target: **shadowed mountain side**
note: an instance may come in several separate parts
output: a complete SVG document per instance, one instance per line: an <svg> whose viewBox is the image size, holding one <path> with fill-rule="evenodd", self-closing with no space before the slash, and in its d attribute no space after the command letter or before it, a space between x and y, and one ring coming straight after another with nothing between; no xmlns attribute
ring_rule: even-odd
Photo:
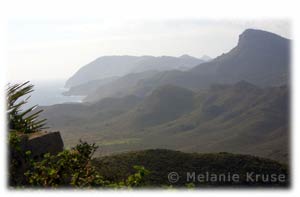
<svg viewBox="0 0 300 197"><path fill-rule="evenodd" d="M51 125L52 129L61 131L66 144L75 144L79 137L91 141L97 142L101 148L101 154L153 148L163 148L181 150L188 152L221 152L246 153L270 158L284 162L288 162L289 110L289 91L286 86L267 88L260 88L245 81L241 81L233 85L214 85L210 89L196 93L189 90L171 85L163 86L157 89L141 101L140 98L128 105L128 98L125 106L112 104L115 113L105 104L110 110L106 111L100 111L96 116L97 107L93 103L89 106L92 112L80 110L75 116L72 111L66 115L50 107L45 108L44 118L48 118L49 123L56 123L57 120L61 121L59 125ZM118 98L120 104L124 98ZM99 101L98 105L106 100Z"/></svg>

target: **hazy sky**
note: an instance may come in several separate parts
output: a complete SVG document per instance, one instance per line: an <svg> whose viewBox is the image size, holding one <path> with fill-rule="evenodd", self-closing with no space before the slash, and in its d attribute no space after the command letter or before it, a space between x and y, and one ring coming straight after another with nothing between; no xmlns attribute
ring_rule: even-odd
<svg viewBox="0 0 300 197"><path fill-rule="evenodd" d="M186 54L197 57L205 55L215 57L223 53L228 51L236 45L238 40L238 35L248 28L256 28L271 31L286 37L290 38L290 31L288 21L282 20L248 20L246 21L183 19L166 19L162 20L156 19L123 19L97 19L93 20L89 19L61 19L57 18L53 19L42 19L27 18L10 20L8 24L8 80L16 80L65 79L69 77L81 67L100 56L111 55L149 55L160 56L164 55L175 56Z"/></svg>

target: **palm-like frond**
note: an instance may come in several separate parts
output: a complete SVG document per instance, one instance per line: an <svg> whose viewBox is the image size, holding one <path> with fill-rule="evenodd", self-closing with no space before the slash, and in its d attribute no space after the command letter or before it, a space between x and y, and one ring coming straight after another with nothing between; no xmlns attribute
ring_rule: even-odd
<svg viewBox="0 0 300 197"><path fill-rule="evenodd" d="M35 112L34 110L36 109L37 105L31 107L25 110L21 110L23 106L28 103L30 96L24 97L26 98L22 100L21 98L27 95L32 92L33 92L33 85L29 84L29 81L25 82L26 83L12 85L8 84L7 93L7 113L9 121L9 127L10 131L17 131L25 133L31 133L39 131L46 128L45 126L46 122L46 119L40 120L38 120L39 114L44 110L40 110Z"/></svg>

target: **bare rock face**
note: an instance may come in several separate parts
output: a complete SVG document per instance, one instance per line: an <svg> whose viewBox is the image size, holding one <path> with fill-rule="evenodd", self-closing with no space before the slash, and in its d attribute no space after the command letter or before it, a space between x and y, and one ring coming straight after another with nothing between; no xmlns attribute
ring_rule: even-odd
<svg viewBox="0 0 300 197"><path fill-rule="evenodd" d="M59 132L39 132L29 135L26 141L25 142L25 147L24 147L26 151L31 151L32 156L35 160L36 159L42 158L45 153L56 154L59 152L63 151L64 144L63 143L61 136Z"/></svg>
<svg viewBox="0 0 300 197"><path fill-rule="evenodd" d="M35 158L33 159L38 159L42 158L44 154L48 153L52 154L56 154L62 151L64 146L60 133L61 132L49 132L41 131L43 132L39 132L28 134L19 134L20 140L21 138L20 142L18 146L22 152L30 151L31 153L31 157ZM13 147L11 147L13 152L16 151Z"/></svg>

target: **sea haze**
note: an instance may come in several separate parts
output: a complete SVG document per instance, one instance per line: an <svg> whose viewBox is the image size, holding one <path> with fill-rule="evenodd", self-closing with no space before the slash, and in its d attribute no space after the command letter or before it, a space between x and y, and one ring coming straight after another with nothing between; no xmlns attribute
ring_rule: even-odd
<svg viewBox="0 0 300 197"><path fill-rule="evenodd" d="M28 102L27 106L39 105L40 106L46 106L63 103L77 102L81 102L84 97L85 96L65 96L61 93L67 90L68 89L64 88L65 80L44 80L42 81L31 81L31 84L35 85L34 86L34 90L31 94L31 96Z"/></svg>

